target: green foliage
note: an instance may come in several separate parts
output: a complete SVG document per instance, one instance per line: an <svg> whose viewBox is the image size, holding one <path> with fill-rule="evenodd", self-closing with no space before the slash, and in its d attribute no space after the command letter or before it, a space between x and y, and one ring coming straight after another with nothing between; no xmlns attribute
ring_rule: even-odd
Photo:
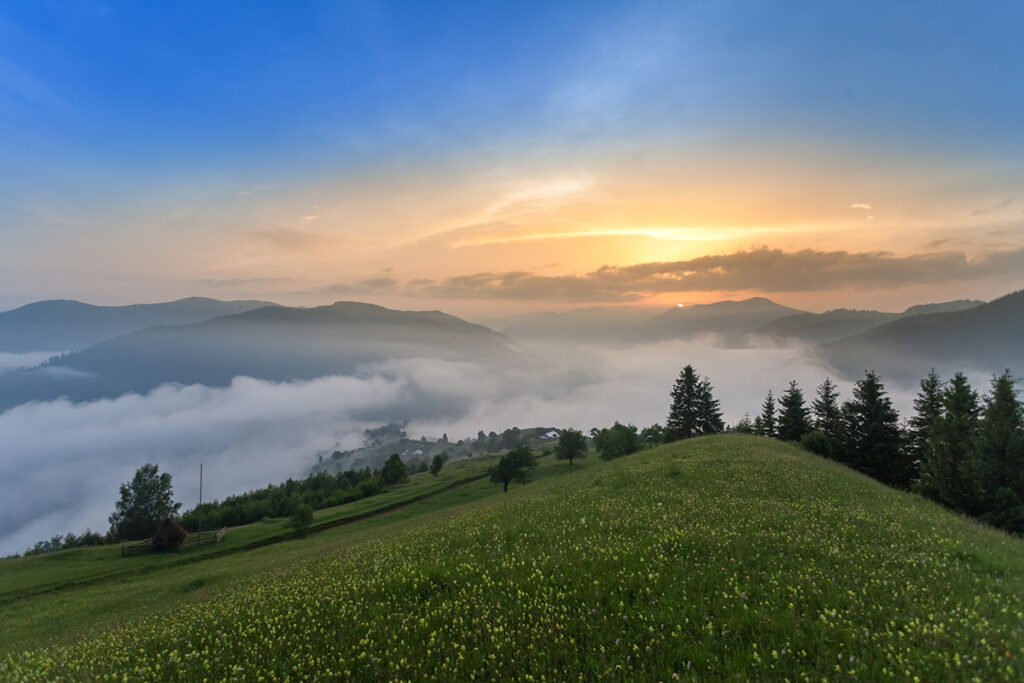
<svg viewBox="0 0 1024 683"><path fill-rule="evenodd" d="M771 390L769 390L765 399L762 405L762 411L759 417L760 423L757 433L762 436L773 437L777 436L777 427L775 399Z"/></svg>
<svg viewBox="0 0 1024 683"><path fill-rule="evenodd" d="M488 473L491 482L503 484L503 490L507 492L509 484L514 481L523 484L528 483L532 477L532 472L537 466L536 456L529 446L521 445L509 451L501 457L498 463L491 467Z"/></svg>
<svg viewBox="0 0 1024 683"><path fill-rule="evenodd" d="M289 529L293 531L297 537L304 537L313 521L313 511L312 507L306 504L300 504L295 506L294 510L286 522Z"/></svg>
<svg viewBox="0 0 1024 683"><path fill-rule="evenodd" d="M735 432L745 434L756 434L756 425L750 418L749 413L745 413L743 417L734 425L733 430Z"/></svg>
<svg viewBox="0 0 1024 683"><path fill-rule="evenodd" d="M816 397L811 406L814 418L813 427L829 436L834 443L841 441L843 429L841 410L838 401L839 394L835 384L827 377L816 390Z"/></svg>
<svg viewBox="0 0 1024 683"><path fill-rule="evenodd" d="M444 459L440 453L434 456L429 469L430 473L436 477L441 471L443 467L444 463Z"/></svg>
<svg viewBox="0 0 1024 683"><path fill-rule="evenodd" d="M7 680L258 680L522 680L792 680L1019 681L1024 649L1020 595L1024 594L1024 547L1019 541L943 512L923 500L866 483L863 478L779 442L730 435L653 449L626 460L591 464L577 477L540 482L516 499L500 496L454 517L431 516L412 525L383 528L371 539L332 544L326 534L306 544L283 544L233 556L258 568L211 562L210 577L235 572L212 596L183 592L196 584L204 565L189 566L169 588L177 592L148 618L128 621L108 630L85 629L67 647L6 649L0 657L0 678ZM151 578L155 587L169 582L161 575Z"/></svg>
<svg viewBox="0 0 1024 683"><path fill-rule="evenodd" d="M1007 493L1014 492L1019 496L1024 494L1024 420L1022 416L1022 407L1017 396L1016 381L1008 371L992 379L991 392L985 399L982 411L982 420L975 459L975 478L983 513L995 512L998 506L991 503L1000 489L1006 489Z"/></svg>
<svg viewBox="0 0 1024 683"><path fill-rule="evenodd" d="M852 399L843 404L842 410L844 425L843 459L850 466L891 486L904 489L909 488L914 478L912 463L907 457L902 447L902 437L898 424L899 417L892 404L879 377L873 372L867 371L864 378L854 384Z"/></svg>
<svg viewBox="0 0 1024 683"><path fill-rule="evenodd" d="M690 438L695 436L720 432L724 430L719 403L713 396L713 388L709 380L698 375L689 363L682 370L673 387L671 394L672 401L665 429L665 441Z"/></svg>
<svg viewBox="0 0 1024 683"><path fill-rule="evenodd" d="M809 412L805 404L803 394L795 381L791 381L787 389L779 400L781 410L778 417L777 438L786 441L799 441L811 428L809 417Z"/></svg>
<svg viewBox="0 0 1024 683"><path fill-rule="evenodd" d="M382 467L381 472L385 485L394 485L408 480L409 473L407 468L397 453L393 453Z"/></svg>
<svg viewBox="0 0 1024 683"><path fill-rule="evenodd" d="M110 529L109 533L113 538L133 540L152 536L164 519L176 515L182 504L173 502L172 478L169 473L159 473L157 464L146 464L138 469L130 482L123 483L120 487L120 498L115 504L115 510L109 517Z"/></svg>
<svg viewBox="0 0 1024 683"><path fill-rule="evenodd" d="M837 446L836 442L825 432L821 430L813 430L803 435L800 441L801 445L808 450L816 454L830 459L835 458Z"/></svg>
<svg viewBox="0 0 1024 683"><path fill-rule="evenodd" d="M600 429L594 437L595 447L602 459L608 460L618 458L638 451L640 447L640 442L636 427L632 425L623 425L616 421L612 427Z"/></svg>
<svg viewBox="0 0 1024 683"><path fill-rule="evenodd" d="M976 514L978 506L973 484L973 457L980 431L980 408L978 395L970 386L965 376L958 371L941 392L941 414L935 419L932 429L929 454L922 466L920 489L925 495L951 508L969 514Z"/></svg>
<svg viewBox="0 0 1024 683"><path fill-rule="evenodd" d="M929 460L934 426L942 414L942 402L943 382L933 368L925 379L920 382L920 390L915 399L913 405L915 411L908 421L907 438L907 447L909 456L917 463L919 468Z"/></svg>
<svg viewBox="0 0 1024 683"><path fill-rule="evenodd" d="M586 438L581 431L570 428L562 430L558 441L554 449L556 460L568 460L571 467L574 459L581 459L586 457L588 452L588 447Z"/></svg>
<svg viewBox="0 0 1024 683"><path fill-rule="evenodd" d="M667 432L659 423L655 423L642 429L639 434L641 448L651 448L666 443Z"/></svg>

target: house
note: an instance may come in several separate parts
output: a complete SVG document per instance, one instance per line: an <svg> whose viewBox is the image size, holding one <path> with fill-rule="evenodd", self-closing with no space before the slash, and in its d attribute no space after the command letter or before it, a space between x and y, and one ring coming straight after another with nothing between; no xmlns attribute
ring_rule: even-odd
<svg viewBox="0 0 1024 683"><path fill-rule="evenodd" d="M540 436L540 439L544 440L548 440L557 439L560 437L560 433L556 430L552 430Z"/></svg>

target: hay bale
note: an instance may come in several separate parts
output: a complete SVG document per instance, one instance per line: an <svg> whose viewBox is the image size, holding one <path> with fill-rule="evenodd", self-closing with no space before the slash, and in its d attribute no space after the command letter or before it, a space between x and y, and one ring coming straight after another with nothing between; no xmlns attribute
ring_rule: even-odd
<svg viewBox="0 0 1024 683"><path fill-rule="evenodd" d="M185 541L187 533L181 525L169 518L165 519L154 535L152 543L155 550L167 550L179 548Z"/></svg>

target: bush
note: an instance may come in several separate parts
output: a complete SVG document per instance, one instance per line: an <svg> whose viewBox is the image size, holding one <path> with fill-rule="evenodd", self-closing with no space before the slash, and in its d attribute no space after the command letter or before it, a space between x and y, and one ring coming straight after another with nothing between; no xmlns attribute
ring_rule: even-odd
<svg viewBox="0 0 1024 683"><path fill-rule="evenodd" d="M815 454L828 458L834 458L836 445L831 437L821 430L816 430L804 434L800 441L801 445L806 449Z"/></svg>
<svg viewBox="0 0 1024 683"><path fill-rule="evenodd" d="M288 527L294 531L296 536L300 537L304 537L313 520L313 511L312 507L306 504L300 504L295 506L294 510L286 523Z"/></svg>

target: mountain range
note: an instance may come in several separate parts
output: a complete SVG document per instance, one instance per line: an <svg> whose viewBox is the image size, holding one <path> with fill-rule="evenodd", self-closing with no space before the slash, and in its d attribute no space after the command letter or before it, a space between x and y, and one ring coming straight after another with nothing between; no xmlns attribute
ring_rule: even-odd
<svg viewBox="0 0 1024 683"><path fill-rule="evenodd" d="M222 301L208 298L192 297L164 303L117 306L98 306L71 300L51 300L35 302L0 314L0 352L21 353L41 351L59 352L80 349L114 337L153 326L186 324L274 305L264 301Z"/></svg>
<svg viewBox="0 0 1024 683"><path fill-rule="evenodd" d="M352 374L365 364L393 359L430 358L500 362L514 357L510 339L492 330L437 311L418 312L396 311L365 303L339 302L332 305L306 309L273 305L192 324L154 327L110 339L78 351L57 356L38 367L0 373L0 410L32 400L51 400L62 396L77 401L116 396L129 392L146 392L166 382L226 386L238 375L274 381L305 380L323 376Z"/></svg>
<svg viewBox="0 0 1024 683"><path fill-rule="evenodd" d="M821 357L845 376L856 377L869 368L894 379L914 380L934 367L947 374L957 370L1024 373L1024 292L1017 292L988 303L966 300L910 307L901 313L839 309L817 314L786 307L763 297L673 308L656 315L632 309L598 309L530 314L497 320L502 333L438 311L397 311L366 303L344 302L313 308L294 308L254 301L223 302L210 299L185 299L164 304L106 307L71 301L45 301L0 314L0 343L22 352L45 350L47 346L82 348L56 356L39 366L0 372L0 411L27 402L60 398L82 401L150 390L166 382L226 387L238 375L283 382L356 372L365 365L392 359L427 358L476 361L491 364L529 361L516 347L515 339L558 339L571 343L636 344L714 335L717 343L733 346L757 345L764 339L796 339L816 347ZM114 334L91 344L99 336Z"/></svg>
<svg viewBox="0 0 1024 683"><path fill-rule="evenodd" d="M834 367L849 375L858 375L867 369L873 369L885 377L907 380L921 379L933 367L946 377L958 370L998 373L1008 369L1020 376L1024 371L1024 289L984 304L966 309L907 316L821 347L822 354Z"/></svg>

